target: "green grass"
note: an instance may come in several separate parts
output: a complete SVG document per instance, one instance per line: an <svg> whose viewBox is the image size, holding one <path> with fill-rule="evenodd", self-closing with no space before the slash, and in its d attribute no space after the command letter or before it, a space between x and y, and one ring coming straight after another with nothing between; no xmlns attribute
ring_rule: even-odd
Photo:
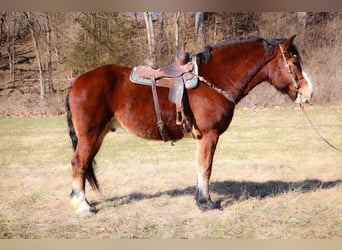
<svg viewBox="0 0 342 250"><path fill-rule="evenodd" d="M69 206L69 196L71 185L71 171L70 162L72 155L71 143L68 134L65 117L27 118L0 118L0 172L2 179L0 183L0 238L7 238L195 238L211 238L312 239L317 238L340 239L342 235L342 220L340 215L342 210L342 154L332 149L320 140L299 110L285 109L268 109L254 110L238 109L229 130L220 138L215 157L211 185L212 199L221 200L222 211L199 212L193 197L196 181L195 160L196 142L191 139L180 140L174 147L168 143L147 141L128 134L120 130L107 136L97 158L97 174L102 192L101 196L87 188L87 196L90 202L96 203L99 210L95 216L88 218L76 217ZM325 137L338 146L342 148L342 107L315 107L307 110L315 124Z"/></svg>

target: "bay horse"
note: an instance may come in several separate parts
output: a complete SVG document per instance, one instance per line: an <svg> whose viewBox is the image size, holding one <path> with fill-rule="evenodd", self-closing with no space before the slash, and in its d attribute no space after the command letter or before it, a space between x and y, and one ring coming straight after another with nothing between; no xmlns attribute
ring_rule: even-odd
<svg viewBox="0 0 342 250"><path fill-rule="evenodd" d="M197 187L195 197L199 209L204 210L219 208L219 204L211 200L209 190L209 182L212 171L213 158L220 135L226 131L232 119L236 104L258 84L264 81L268 82L281 92L285 93L294 101L301 103L309 102L313 92L312 83L303 69L300 55L293 42L295 35L287 39L266 39L259 37L234 38L204 48L204 50L196 55L198 67L199 83L196 88L187 90L188 100L196 125L202 136L195 138L197 145ZM94 171L94 159L107 133L120 127L142 138L153 140L158 140L162 139L156 124L157 120L150 87L132 83L129 79L132 68L120 65L111 64L101 66L83 74L76 79L67 94L66 103L67 119L74 152L71 163L72 167L72 179L71 204L76 214L91 213L95 210L86 201L85 188L87 180L93 189L100 190ZM158 92L161 115L172 141L177 141L186 136L181 127L176 124L176 118L175 105L168 100L168 88L158 87Z"/></svg>

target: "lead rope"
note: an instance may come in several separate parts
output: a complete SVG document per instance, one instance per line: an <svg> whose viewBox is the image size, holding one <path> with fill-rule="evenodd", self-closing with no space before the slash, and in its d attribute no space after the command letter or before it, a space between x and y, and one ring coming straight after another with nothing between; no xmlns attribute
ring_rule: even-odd
<svg viewBox="0 0 342 250"><path fill-rule="evenodd" d="M317 129L314 125L312 121L308 115L304 108L304 105L301 103L299 103L299 107L300 106L302 111L312 127L319 137L329 146L337 151L342 152L342 150L332 144L324 137L322 135ZM280 50L284 61L285 61L285 66L288 70L289 74L290 73L292 81L297 91L299 87L293 75L289 65L286 59L284 50L282 48L280 44L279 46ZM298 95L298 92L297 93Z"/></svg>
<svg viewBox="0 0 342 250"><path fill-rule="evenodd" d="M314 125L312 121L308 115L304 108L304 106L301 102L299 105L301 108L301 109L309 122L312 127L319 137L328 145L332 148L336 150L337 151L342 152L342 150L339 148L330 143L326 138L321 135L321 134Z"/></svg>

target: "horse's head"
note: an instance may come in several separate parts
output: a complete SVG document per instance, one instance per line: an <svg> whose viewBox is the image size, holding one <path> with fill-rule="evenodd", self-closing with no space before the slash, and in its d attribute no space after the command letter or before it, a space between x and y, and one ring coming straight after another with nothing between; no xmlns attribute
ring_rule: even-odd
<svg viewBox="0 0 342 250"><path fill-rule="evenodd" d="M311 81L304 70L301 64L301 58L297 49L293 42L295 36L292 36L291 38L283 40L276 46L275 50L277 54L275 58L271 63L272 69L268 71L268 77L270 82L279 90L288 94L290 98L298 103L305 103L309 102L312 96L313 92L313 85Z"/></svg>

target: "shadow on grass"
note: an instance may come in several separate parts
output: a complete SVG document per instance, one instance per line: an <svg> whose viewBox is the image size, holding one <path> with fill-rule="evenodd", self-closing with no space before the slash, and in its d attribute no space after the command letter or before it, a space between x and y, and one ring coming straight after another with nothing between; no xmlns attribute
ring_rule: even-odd
<svg viewBox="0 0 342 250"><path fill-rule="evenodd" d="M269 197L274 197L286 193L295 191L304 193L307 192L313 192L322 189L328 189L342 184L342 180L329 181L325 182L315 179L306 180L297 182L270 181L261 183L255 182L241 182L235 181L213 182L210 188L212 194L219 197L219 201L217 201L221 206L223 208L227 207L231 204L251 198L263 199ZM134 192L128 195L109 198L96 202L91 203L92 206L97 206L99 205L104 206L113 205L114 207L130 203L141 200L152 199L164 196L174 197L188 195L194 195L196 190L196 186L190 186L183 189L175 189L163 192L158 192L154 194L149 194L138 192ZM100 210L102 208L96 208Z"/></svg>

